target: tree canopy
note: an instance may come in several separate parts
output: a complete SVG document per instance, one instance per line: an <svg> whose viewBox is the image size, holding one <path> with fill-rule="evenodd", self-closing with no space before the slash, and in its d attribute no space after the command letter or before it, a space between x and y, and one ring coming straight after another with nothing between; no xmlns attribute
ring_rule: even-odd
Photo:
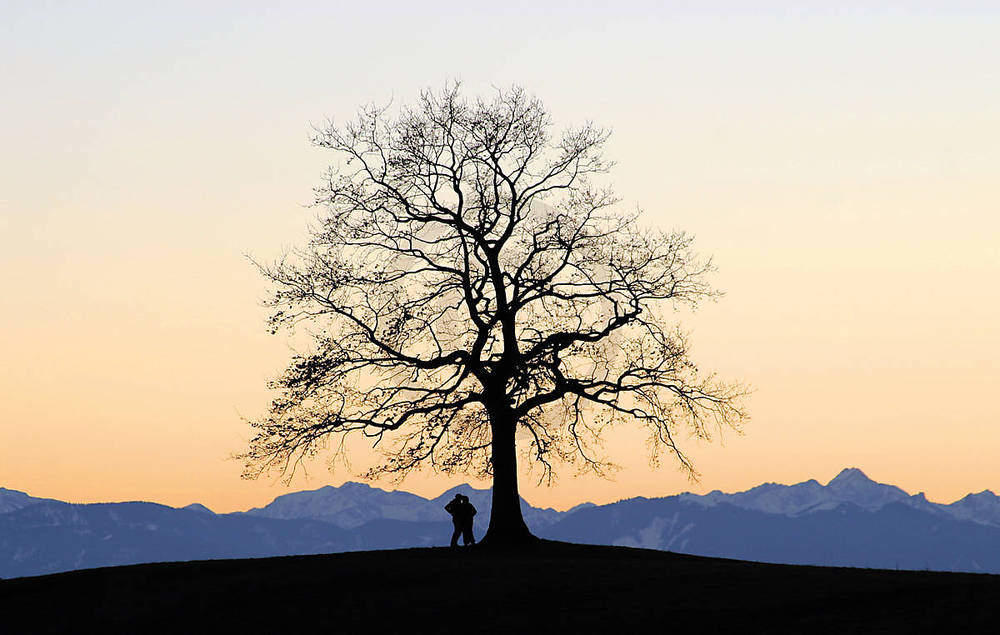
<svg viewBox="0 0 1000 635"><path fill-rule="evenodd" d="M311 340L309 350L296 354L272 387L279 392L266 415L250 423L256 431L244 456L249 477L274 468L290 473L305 458L354 432L387 449L384 462L368 475L404 474L424 464L448 472L470 472L494 477L493 515L487 540L530 536L520 517L517 490L517 451L541 468L543 477L552 477L554 466L566 462L600 471L607 465L600 442L610 426L631 423L647 427L654 461L664 449L693 475L694 469L677 438L683 433L707 439L717 427L739 428L747 416L741 405L742 387L702 375L689 357L687 337L672 318L677 310L717 296L706 278L713 264L694 253L690 235L643 226L639 211L623 211L611 188L598 184L612 165L602 157L608 132L590 124L557 132L541 101L516 86L487 98L466 98L457 83L439 91L423 91L414 105L395 109L367 106L348 124L317 127L312 143L337 157L314 196L319 213L307 244L273 263L257 265L273 286L271 329L306 324Z"/></svg>

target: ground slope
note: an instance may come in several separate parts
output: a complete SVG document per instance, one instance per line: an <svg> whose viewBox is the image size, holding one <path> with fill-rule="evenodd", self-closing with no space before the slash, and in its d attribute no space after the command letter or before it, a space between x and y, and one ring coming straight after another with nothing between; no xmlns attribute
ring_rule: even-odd
<svg viewBox="0 0 1000 635"><path fill-rule="evenodd" d="M993 632L995 607L1000 603L1000 576L770 565L634 549L545 542L532 551L512 553L435 548L257 559L155 564L89 570L0 582L0 632L204 632L465 633L653 632L843 633Z"/></svg>

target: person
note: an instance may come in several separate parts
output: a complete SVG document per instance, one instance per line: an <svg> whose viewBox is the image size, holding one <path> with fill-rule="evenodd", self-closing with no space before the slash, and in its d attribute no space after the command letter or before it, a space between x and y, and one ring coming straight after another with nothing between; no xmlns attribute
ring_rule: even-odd
<svg viewBox="0 0 1000 635"><path fill-rule="evenodd" d="M467 496L460 494L456 494L453 500L446 505L445 509L452 517L454 528L450 546L454 548L458 547L458 539L461 534L465 547L475 543L475 539L473 533L473 519L477 512L476 508L472 505Z"/></svg>

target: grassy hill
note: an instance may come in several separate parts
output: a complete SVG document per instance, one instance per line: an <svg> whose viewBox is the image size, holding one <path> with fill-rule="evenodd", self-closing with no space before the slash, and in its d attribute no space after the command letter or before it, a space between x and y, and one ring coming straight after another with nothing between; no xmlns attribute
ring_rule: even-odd
<svg viewBox="0 0 1000 635"><path fill-rule="evenodd" d="M0 581L0 632L210 632L273 633L295 632L370 633L501 633L550 632L625 633L648 629L654 632L845 633L995 632L995 608L1000 602L1000 576L775 565L689 556L657 551L544 542L530 551L510 552L432 548L272 558L135 565Z"/></svg>

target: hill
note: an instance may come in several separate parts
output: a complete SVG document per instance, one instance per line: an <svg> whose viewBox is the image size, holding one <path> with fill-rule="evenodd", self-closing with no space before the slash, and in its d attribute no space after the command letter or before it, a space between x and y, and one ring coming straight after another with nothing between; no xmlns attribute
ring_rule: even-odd
<svg viewBox="0 0 1000 635"><path fill-rule="evenodd" d="M724 633L868 633L991 632L995 625L992 613L1000 596L1000 577L991 575L873 570L760 564L619 547L584 546L546 541L530 551L512 552L434 548L245 560L224 560L137 565L0 581L1 628L14 632L207 632L276 633L280 632L401 633L635 632L641 630Z"/></svg>

